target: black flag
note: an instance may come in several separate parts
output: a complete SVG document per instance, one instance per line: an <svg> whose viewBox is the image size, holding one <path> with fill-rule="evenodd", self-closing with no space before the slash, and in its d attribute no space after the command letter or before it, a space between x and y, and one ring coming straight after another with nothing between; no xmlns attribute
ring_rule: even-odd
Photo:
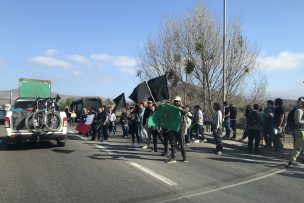
<svg viewBox="0 0 304 203"><path fill-rule="evenodd" d="M160 101L169 99L168 83L167 82L166 74L152 79L147 82L148 85L155 101ZM150 100L152 99L153 100L151 97Z"/></svg>
<svg viewBox="0 0 304 203"><path fill-rule="evenodd" d="M143 82L136 86L133 91L129 97L132 100L136 103L142 102L146 100L151 97L151 93L150 92L147 85L147 81Z"/></svg>
<svg viewBox="0 0 304 203"><path fill-rule="evenodd" d="M117 97L113 100L115 104L115 107L113 111L115 111L122 108L126 108L125 96L123 92L122 94Z"/></svg>

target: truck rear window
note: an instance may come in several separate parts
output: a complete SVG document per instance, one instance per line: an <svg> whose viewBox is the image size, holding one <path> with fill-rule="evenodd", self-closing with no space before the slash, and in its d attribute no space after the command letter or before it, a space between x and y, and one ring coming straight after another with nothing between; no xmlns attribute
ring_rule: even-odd
<svg viewBox="0 0 304 203"><path fill-rule="evenodd" d="M32 101L17 101L14 106L14 108L20 108L24 110L32 110L34 106L34 102Z"/></svg>

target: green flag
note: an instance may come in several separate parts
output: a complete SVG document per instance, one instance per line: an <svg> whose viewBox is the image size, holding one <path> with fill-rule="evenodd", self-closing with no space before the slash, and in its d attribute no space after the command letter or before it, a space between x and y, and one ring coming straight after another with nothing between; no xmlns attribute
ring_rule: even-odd
<svg viewBox="0 0 304 203"><path fill-rule="evenodd" d="M149 117L148 122L148 126L156 127L160 127L176 131L177 133L179 130L180 125L182 118L182 116L180 111L176 106L168 104L163 104L158 107L153 114Z"/></svg>

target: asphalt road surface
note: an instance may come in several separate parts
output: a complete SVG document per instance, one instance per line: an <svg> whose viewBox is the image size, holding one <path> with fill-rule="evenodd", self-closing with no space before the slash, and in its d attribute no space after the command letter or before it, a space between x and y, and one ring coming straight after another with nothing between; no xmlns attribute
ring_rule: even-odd
<svg viewBox="0 0 304 203"><path fill-rule="evenodd" d="M35 144L24 143L7 150L2 142L0 149L0 202L147 202L223 202L227 203L248 202L304 202L303 188L304 184L304 169L300 167L286 170L284 166L291 152L286 150L281 153L265 152L261 155L248 155L244 144L231 141L225 141L225 150L222 156L210 153L215 148L210 137L207 143L193 143L187 146L188 164L180 161L170 164L164 163L165 157L160 156L161 148L158 153L146 149L130 147L130 139L122 139L120 131L116 137L109 138L109 142L105 143L90 141L69 129L68 140L65 147L57 147L53 142L46 142ZM4 136L4 126L0 125L0 135ZM181 160L181 156L178 151L177 160Z"/></svg>

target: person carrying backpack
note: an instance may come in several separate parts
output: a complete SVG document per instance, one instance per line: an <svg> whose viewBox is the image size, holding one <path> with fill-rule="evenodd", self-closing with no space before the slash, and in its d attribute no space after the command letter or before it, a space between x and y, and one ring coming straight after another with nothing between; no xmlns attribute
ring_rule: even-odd
<svg viewBox="0 0 304 203"><path fill-rule="evenodd" d="M293 142L295 148L296 137L295 126L296 128L295 124L294 115L295 111L299 108L301 108L301 102L304 101L304 97L300 97L297 101L297 105L290 111L289 112L287 118L287 127L290 129L293 136Z"/></svg>
<svg viewBox="0 0 304 203"><path fill-rule="evenodd" d="M264 120L262 115L263 114L259 112L259 106L258 104L254 104L253 106L253 110L249 115L247 118L247 122L248 144L248 153L252 153L253 140L254 141L255 139L255 149L254 153L257 154L259 154L259 147L263 125Z"/></svg>
<svg viewBox="0 0 304 203"><path fill-rule="evenodd" d="M293 150L292 155L289 162L287 166L289 168L292 166L297 166L300 164L296 163L296 160L299 155L304 148L304 101L301 101L300 106L300 107L295 110L294 115L295 128L294 129L296 140L295 146Z"/></svg>

